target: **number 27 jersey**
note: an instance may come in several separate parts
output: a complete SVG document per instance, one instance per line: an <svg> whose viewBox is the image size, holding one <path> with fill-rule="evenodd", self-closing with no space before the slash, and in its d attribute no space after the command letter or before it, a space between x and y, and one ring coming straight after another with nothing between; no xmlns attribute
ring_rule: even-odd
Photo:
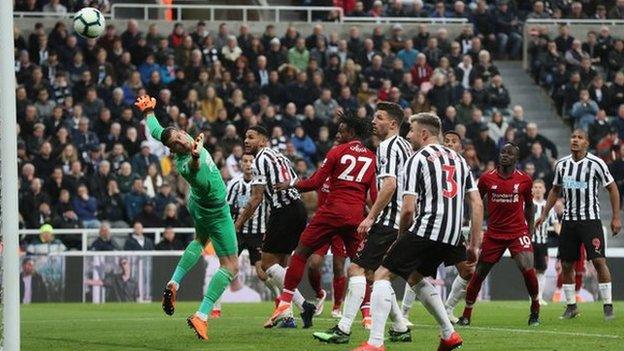
<svg viewBox="0 0 624 351"><path fill-rule="evenodd" d="M374 202L377 193L376 182L376 165L375 154L364 146L360 141L353 141L333 147L329 152L322 165L309 179L301 180L296 184L297 190L308 191L319 189L325 181L329 179L329 192L325 201L317 213L325 215L340 217L346 222L361 221L364 214L367 196L369 189Z"/></svg>

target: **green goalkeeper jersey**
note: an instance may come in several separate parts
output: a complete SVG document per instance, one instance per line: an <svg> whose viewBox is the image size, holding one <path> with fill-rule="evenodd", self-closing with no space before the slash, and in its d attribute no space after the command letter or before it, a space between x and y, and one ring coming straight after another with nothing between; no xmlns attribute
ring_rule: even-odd
<svg viewBox="0 0 624 351"><path fill-rule="evenodd" d="M190 196L192 200L202 207L207 207L212 208L225 205L227 196L226 187L222 178L220 172L208 151L202 146L200 153L199 165L199 169L195 170L191 168L190 163L192 157L190 153L184 154L174 154L174 161L178 171L190 185ZM161 134L164 129L160 124L154 114L150 113L147 117L146 122L151 135L156 139L160 141Z"/></svg>

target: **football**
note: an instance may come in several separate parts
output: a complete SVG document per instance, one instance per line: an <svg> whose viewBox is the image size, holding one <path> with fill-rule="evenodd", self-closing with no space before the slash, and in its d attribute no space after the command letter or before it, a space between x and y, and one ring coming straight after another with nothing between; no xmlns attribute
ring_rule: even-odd
<svg viewBox="0 0 624 351"><path fill-rule="evenodd" d="M73 26L76 33L85 38L96 38L100 36L103 32L105 28L105 20L103 15L97 8L87 7L82 9L75 14L73 18Z"/></svg>

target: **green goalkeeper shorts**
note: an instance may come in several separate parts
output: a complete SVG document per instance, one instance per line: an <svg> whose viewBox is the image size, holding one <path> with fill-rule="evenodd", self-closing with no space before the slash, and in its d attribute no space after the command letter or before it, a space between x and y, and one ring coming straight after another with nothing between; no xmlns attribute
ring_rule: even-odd
<svg viewBox="0 0 624 351"><path fill-rule="evenodd" d="M195 222L196 238L202 245L206 245L209 239L211 240L216 253L220 257L233 255L237 255L238 250L237 238L233 221L228 204L213 208L209 208L203 207L198 204L191 197L188 204L189 211Z"/></svg>

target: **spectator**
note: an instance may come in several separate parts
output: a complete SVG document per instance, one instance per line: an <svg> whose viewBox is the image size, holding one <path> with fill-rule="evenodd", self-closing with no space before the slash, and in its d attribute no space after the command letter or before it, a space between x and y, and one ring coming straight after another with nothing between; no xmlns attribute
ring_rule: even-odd
<svg viewBox="0 0 624 351"><path fill-rule="evenodd" d="M104 221L101 225L99 231L98 238L93 242L89 248L89 250L94 251L114 251L121 250L112 238L110 230L111 226L108 222Z"/></svg>
<svg viewBox="0 0 624 351"><path fill-rule="evenodd" d="M568 65L576 68L580 67L581 61L585 58L590 59L589 53L582 51L582 44L580 40L574 39L570 48L570 49L565 52L565 59Z"/></svg>
<svg viewBox="0 0 624 351"><path fill-rule="evenodd" d="M42 181L38 178L33 178L30 183L30 187L27 193L22 195L20 201L20 212L26 221L28 228L36 228L38 223L37 213L40 205L43 203L50 203L51 201L49 195L42 191Z"/></svg>
<svg viewBox="0 0 624 351"><path fill-rule="evenodd" d="M611 19L624 19L624 0L617 0L616 2L616 6L613 7L609 12L608 17Z"/></svg>
<svg viewBox="0 0 624 351"><path fill-rule="evenodd" d="M295 128L295 132L291 140L298 153L302 156L308 165L312 165L312 161L316 153L316 146L311 138L307 136L303 127L299 126Z"/></svg>
<svg viewBox="0 0 624 351"><path fill-rule="evenodd" d="M454 107L457 113L457 122L462 124L467 125L471 120L472 113L475 108L473 101L471 92L469 90L465 90L462 95L461 102Z"/></svg>
<svg viewBox="0 0 624 351"><path fill-rule="evenodd" d="M332 98L331 91L330 89L323 89L320 96L314 103L314 109L316 116L322 121L326 122L332 120L334 116L335 111L338 106L337 101Z"/></svg>
<svg viewBox="0 0 624 351"><path fill-rule="evenodd" d="M542 147L542 148L550 152L548 156L552 159L556 160L558 156L557 148L555 144L551 141L542 135L538 133L538 126L534 123L528 123L525 135L519 138L517 144L520 150L519 160L523 161L528 157L533 144L537 141Z"/></svg>
<svg viewBox="0 0 624 351"><path fill-rule="evenodd" d="M509 93L507 89L504 85L502 81L502 77L500 75L496 75L491 79L491 83L487 89L487 98L488 104L491 108L495 108L499 110L505 114L510 114L508 109L510 102L510 98Z"/></svg>
<svg viewBox="0 0 624 351"><path fill-rule="evenodd" d="M437 111L445 111L447 107L452 104L452 97L450 87L446 83L446 77L441 74L437 74L432 77L433 86L427 93L427 99L436 110Z"/></svg>
<svg viewBox="0 0 624 351"><path fill-rule="evenodd" d="M185 247L181 241L175 237L175 233L172 227L166 227L163 233L162 240L156 245L155 250L184 250Z"/></svg>
<svg viewBox="0 0 624 351"><path fill-rule="evenodd" d="M54 229L50 224L43 224L39 229L40 233L38 237L31 242L26 248L26 253L30 255L47 255L51 253L58 253L66 251L68 249L66 247L59 239L55 238L53 233Z"/></svg>
<svg viewBox="0 0 624 351"><path fill-rule="evenodd" d="M144 205L149 199L145 192L143 185L143 181L139 178L138 178L133 181L132 186L132 190L125 195L125 204L126 218L130 219L134 219L136 215L138 215Z"/></svg>
<svg viewBox="0 0 624 351"><path fill-rule="evenodd" d="M241 170L240 171L239 164L241 159L243 155L243 149L242 145L238 144L233 146L231 154L226 159L226 166L228 170L228 174L233 178L235 178L243 174Z"/></svg>
<svg viewBox="0 0 624 351"><path fill-rule="evenodd" d="M133 233L129 234L129 235L125 242L123 250L128 251L150 251L155 249L154 243L151 239L144 236L143 231L143 225L139 222L135 222L133 226Z"/></svg>
<svg viewBox="0 0 624 351"><path fill-rule="evenodd" d="M542 179L546 181L550 180L550 176L552 171L552 167L548 158L543 152L542 145L538 142L536 142L531 145L531 152L525 162L533 164L535 168L535 174L533 175L534 179Z"/></svg>
<svg viewBox="0 0 624 351"><path fill-rule="evenodd" d="M113 228L127 228L128 226L125 215L125 206L124 199L118 187L117 181L114 179L110 179L107 184L105 193L100 203L100 218L106 219Z"/></svg>
<svg viewBox="0 0 624 351"><path fill-rule="evenodd" d="M588 135L590 143L590 149L595 149L597 145L609 132L612 127L607 121L607 116L605 110L601 109L596 113L595 120L589 126Z"/></svg>
<svg viewBox="0 0 624 351"><path fill-rule="evenodd" d="M527 19L546 19L550 18L550 15L545 10L544 2L540 1L536 1L533 5L533 11L527 15Z"/></svg>
<svg viewBox="0 0 624 351"><path fill-rule="evenodd" d="M154 199L157 214L162 217L165 207L170 204L177 204L178 200L173 192L172 194L172 189L170 184L164 181L159 189L158 193Z"/></svg>
<svg viewBox="0 0 624 351"><path fill-rule="evenodd" d="M588 131L590 125L595 119L599 108L596 102L590 99L589 93L587 89L581 89L580 92L580 100L575 103L572 107L570 115L575 121L575 127Z"/></svg>
<svg viewBox="0 0 624 351"><path fill-rule="evenodd" d="M148 169L151 164L155 164L158 170L160 170L160 164L158 159L155 155L151 153L149 144L146 140L141 143L141 148L140 153L137 153L132 159L132 170L136 172L139 176L146 176Z"/></svg>
<svg viewBox="0 0 624 351"><path fill-rule="evenodd" d="M612 122L613 126L617 128L619 134L619 138L624 141L624 104L619 105L619 106L615 120Z"/></svg>
<svg viewBox="0 0 624 351"><path fill-rule="evenodd" d="M300 71L305 71L308 65L308 62L310 58L310 53L306 47L304 38L299 38L296 42L295 46L291 48L288 52L288 62Z"/></svg>
<svg viewBox="0 0 624 351"><path fill-rule="evenodd" d="M42 143L38 154L34 156L32 162L35 167L36 172L36 176L43 179L47 179L52 173L55 166L55 162L52 158L52 147L51 143L46 141L47 142Z"/></svg>
<svg viewBox="0 0 624 351"><path fill-rule="evenodd" d="M382 84L382 80L389 79L389 74L387 70L382 67L382 57L379 55L374 55L370 66L364 69L362 74L364 79L368 84L370 88L375 89L381 88Z"/></svg>
<svg viewBox="0 0 624 351"><path fill-rule="evenodd" d="M517 16L510 10L506 0L499 0L497 8L493 13L493 17L495 22L495 29L497 33L497 41L499 57L504 57L508 54L511 59L516 59L520 57L520 53L522 46L522 37L519 31L519 22Z"/></svg>
<svg viewBox="0 0 624 351"><path fill-rule="evenodd" d="M147 173L145 177L143 182L143 186L145 190L146 195L150 198L155 198L157 189L162 185L163 181L162 177L159 173L156 163L151 163L148 167Z"/></svg>
<svg viewBox="0 0 624 351"><path fill-rule="evenodd" d="M163 216L162 225L166 227L172 227L177 228L181 227L190 226L190 224L185 222L180 218L179 213L178 206L174 203L168 203L165 207L163 212ZM192 240L192 235L186 239Z"/></svg>
<svg viewBox="0 0 624 351"><path fill-rule="evenodd" d="M101 222L97 219L97 215L98 203L95 197L90 196L86 185L82 184L77 187L77 196L72 201L72 205L78 218L83 224L85 228L99 228Z"/></svg>
<svg viewBox="0 0 624 351"><path fill-rule="evenodd" d="M149 199L149 200L145 202L142 209L133 219L134 221L138 221L146 227L154 228L155 227L162 227L162 219L158 215L155 210L155 203L153 199Z"/></svg>
<svg viewBox="0 0 624 351"><path fill-rule="evenodd" d="M481 128L480 126L478 137L473 140L476 152L479 156L481 162L485 163L496 160L496 145L495 141L490 138L489 133L489 129L487 124L482 124Z"/></svg>
<svg viewBox="0 0 624 351"><path fill-rule="evenodd" d="M69 229L75 229L83 227L82 223L75 212L71 201L70 192L63 188L60 192L58 200L53 209L54 216L53 221L54 226L58 228ZM65 241L67 241L68 236L65 236Z"/></svg>
<svg viewBox="0 0 624 351"><path fill-rule="evenodd" d="M406 40L402 49L398 51L397 58L401 60L405 69L409 71L416 62L417 57L420 52L414 48L413 40L409 39Z"/></svg>
<svg viewBox="0 0 624 351"><path fill-rule="evenodd" d="M500 111L495 111L492 115L491 120L488 124L490 138L496 142L496 143L503 138L506 131L509 127L502 114Z"/></svg>
<svg viewBox="0 0 624 351"><path fill-rule="evenodd" d="M35 271L34 263L32 258L27 257L22 260L22 267L20 275L20 303L25 304L43 302L47 302L47 287L41 275Z"/></svg>

